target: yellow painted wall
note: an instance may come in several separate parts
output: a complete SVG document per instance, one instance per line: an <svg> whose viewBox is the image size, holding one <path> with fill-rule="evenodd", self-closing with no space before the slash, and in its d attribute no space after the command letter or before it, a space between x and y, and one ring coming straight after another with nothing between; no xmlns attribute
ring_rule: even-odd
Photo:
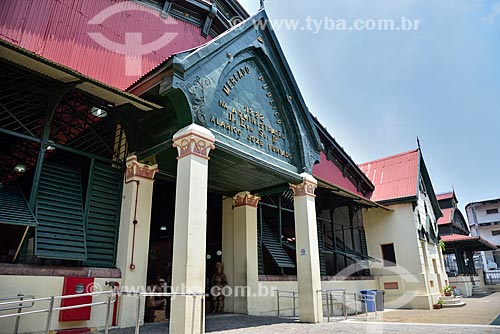
<svg viewBox="0 0 500 334"><path fill-rule="evenodd" d="M382 260L381 245L393 243L396 256L396 266L384 267L382 263L371 263L371 274L379 279L379 288L386 291L385 297L387 307L396 308L420 308L427 309L432 307L432 303L436 302L440 294L440 287L444 286L447 279L439 246L419 239L417 229L419 225L417 212L421 211L427 199L420 200L414 210L411 203L406 203L391 205L392 212L385 211L380 209L367 209L363 210L364 225L367 239L368 255ZM398 289L385 289L384 283L398 283ZM433 211L428 203L428 212Z"/></svg>
<svg viewBox="0 0 500 334"><path fill-rule="evenodd" d="M30 276L0 275L0 296L4 297L9 296L15 296L20 293L27 295L33 295L38 298L62 295L64 277L56 276ZM51 329L78 328L84 327L97 328L101 328L105 326L106 305L92 307L91 316L91 320L78 322L59 322L59 311L55 311L52 317ZM45 331L47 320L47 313L39 313L41 314L27 315L22 317L20 322L19 333L39 333ZM0 334L12 334L15 322L14 318L8 318L6 319L0 319ZM48 301L41 301L35 303L34 307L24 310L25 312L30 311L44 309L48 308ZM106 288L105 281L116 281L120 283L120 279L112 278L95 278L94 284ZM93 302L105 301L107 299L103 296L94 296ZM1 312L2 315L16 312L15 310ZM60 306L60 300L55 303L55 307ZM111 313L110 319L113 317Z"/></svg>

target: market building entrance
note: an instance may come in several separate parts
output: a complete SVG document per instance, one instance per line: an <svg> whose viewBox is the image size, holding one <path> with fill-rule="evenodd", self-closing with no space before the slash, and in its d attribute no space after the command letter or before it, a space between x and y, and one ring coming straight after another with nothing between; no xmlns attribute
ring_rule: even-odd
<svg viewBox="0 0 500 334"><path fill-rule="evenodd" d="M207 265L207 251L212 246L206 241L210 224L210 211L217 206L210 201L211 193L218 194L221 204L221 249L228 285L234 288L240 287L252 292L228 299L227 311L258 315L258 224L257 209L261 193L271 193L277 188L290 189L290 195L293 200L297 261L296 269L300 297L299 304L301 321L320 322L322 314L317 291L321 289L315 199L316 180L312 176L312 166L320 160L321 143L312 119L305 105L273 32L267 29L259 29L253 24L257 21L267 22L267 15L262 11L236 29L230 31L198 49L175 55L131 88L133 93L167 106L167 113L149 115L135 120L130 140L135 144L137 157L132 163L155 172L157 178L175 180L175 187L165 195L165 205L174 205L172 248L172 289L178 292L199 293L206 290ZM171 303L170 333L200 332L203 327L199 305L193 305L193 298L177 297ZM159 229L154 222L150 228ZM163 251L168 253L168 244Z"/></svg>

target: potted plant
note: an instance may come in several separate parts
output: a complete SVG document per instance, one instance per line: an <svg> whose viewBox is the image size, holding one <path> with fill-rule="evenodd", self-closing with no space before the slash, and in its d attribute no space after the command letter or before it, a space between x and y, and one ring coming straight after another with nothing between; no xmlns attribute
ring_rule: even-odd
<svg viewBox="0 0 500 334"><path fill-rule="evenodd" d="M444 295L447 296L452 296L453 292L453 288L452 287L448 285L443 288Z"/></svg>
<svg viewBox="0 0 500 334"><path fill-rule="evenodd" d="M438 303L433 304L433 308L436 309L441 309L444 301L442 300L444 299L439 298L437 302Z"/></svg>

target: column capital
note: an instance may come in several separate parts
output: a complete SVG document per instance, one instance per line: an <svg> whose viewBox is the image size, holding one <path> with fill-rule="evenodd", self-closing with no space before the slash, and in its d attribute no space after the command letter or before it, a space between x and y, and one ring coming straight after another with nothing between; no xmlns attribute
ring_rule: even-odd
<svg viewBox="0 0 500 334"><path fill-rule="evenodd" d="M205 128L195 124L192 124L179 130L173 137L173 146L178 149L178 159L181 159L189 155L193 155L209 160L209 153L211 149L215 149L214 142L215 142L215 138L211 131Z"/></svg>
<svg viewBox="0 0 500 334"><path fill-rule="evenodd" d="M133 178L137 177L152 180L154 179L155 174L158 170L158 165L156 164L152 166L148 165L138 162L136 155L132 155L126 158L126 182Z"/></svg>
<svg viewBox="0 0 500 334"><path fill-rule="evenodd" d="M317 187L317 180L311 175L307 173L303 173L299 175L302 177L303 181L302 183L294 185L290 183L290 189L293 190L294 196L294 197L301 196L310 196L315 197L315 196L314 192Z"/></svg>
<svg viewBox="0 0 500 334"><path fill-rule="evenodd" d="M249 206L257 208L259 202L261 198L259 196L253 195L249 192L240 192L233 197L233 206L234 208L242 206Z"/></svg>

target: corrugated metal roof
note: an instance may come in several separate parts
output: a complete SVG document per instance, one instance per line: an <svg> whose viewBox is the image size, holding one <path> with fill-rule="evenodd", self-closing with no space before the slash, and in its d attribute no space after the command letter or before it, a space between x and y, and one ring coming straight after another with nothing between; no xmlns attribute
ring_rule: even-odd
<svg viewBox="0 0 500 334"><path fill-rule="evenodd" d="M366 198L348 190L331 183L327 180L322 179L318 177L314 177L318 180L318 186L323 188L328 189L335 193L337 195L351 199L355 202L369 207L373 207L383 209L387 211L392 211L392 209L370 200Z"/></svg>
<svg viewBox="0 0 500 334"><path fill-rule="evenodd" d="M4 59L61 82L66 83L74 83L76 88L113 103L117 106L128 103L132 104L138 108L144 110L150 110L161 109L162 107L131 94L110 86L81 74L69 68L53 62L13 44L0 40L0 58Z"/></svg>
<svg viewBox="0 0 500 334"><path fill-rule="evenodd" d="M359 165L359 167L376 187L370 199L376 201L382 201L416 196L417 186L419 177L419 157L420 153L418 149L417 149L365 163Z"/></svg>
<svg viewBox="0 0 500 334"><path fill-rule="evenodd" d="M477 241L482 244L494 250L498 248L493 244L487 240L481 237L474 237L465 235L455 234L451 234L449 235L444 235L440 238L446 243L454 243L463 241L464 242L472 242Z"/></svg>
<svg viewBox="0 0 500 334"><path fill-rule="evenodd" d="M47 0L43 1L27 0L23 1L11 0L0 1L0 38L37 54L45 58L73 69L87 76L122 90L128 87L143 74L149 71L173 54L198 46L210 40L210 36L206 37L201 36L201 28L187 22L168 17L162 18L158 10L144 6L135 1L113 0L90 1L80 0ZM128 40L130 50L143 50L149 48L149 53L136 57L134 61L141 60L140 72L136 75L127 75L125 68L125 55L117 52L116 48L100 46L88 33L96 33L119 46ZM90 21L104 10L111 7L115 8L108 17L95 24ZM163 42L157 50L154 42L166 34L173 37L167 42ZM139 38L133 38L126 33L139 33Z"/></svg>
<svg viewBox="0 0 500 334"><path fill-rule="evenodd" d="M443 216L438 219L438 225L443 225L452 223L452 215L455 208L449 208L447 209L441 209Z"/></svg>
<svg viewBox="0 0 500 334"><path fill-rule="evenodd" d="M443 200L449 199L453 199L454 195L454 192L449 192L445 193L439 194L435 197L437 197L438 201Z"/></svg>
<svg viewBox="0 0 500 334"><path fill-rule="evenodd" d="M334 163L328 160L324 152L320 152L320 163L313 166L313 176L318 177L327 181L335 185L337 185L360 195L363 196L363 194L359 192L357 188L342 172Z"/></svg>

